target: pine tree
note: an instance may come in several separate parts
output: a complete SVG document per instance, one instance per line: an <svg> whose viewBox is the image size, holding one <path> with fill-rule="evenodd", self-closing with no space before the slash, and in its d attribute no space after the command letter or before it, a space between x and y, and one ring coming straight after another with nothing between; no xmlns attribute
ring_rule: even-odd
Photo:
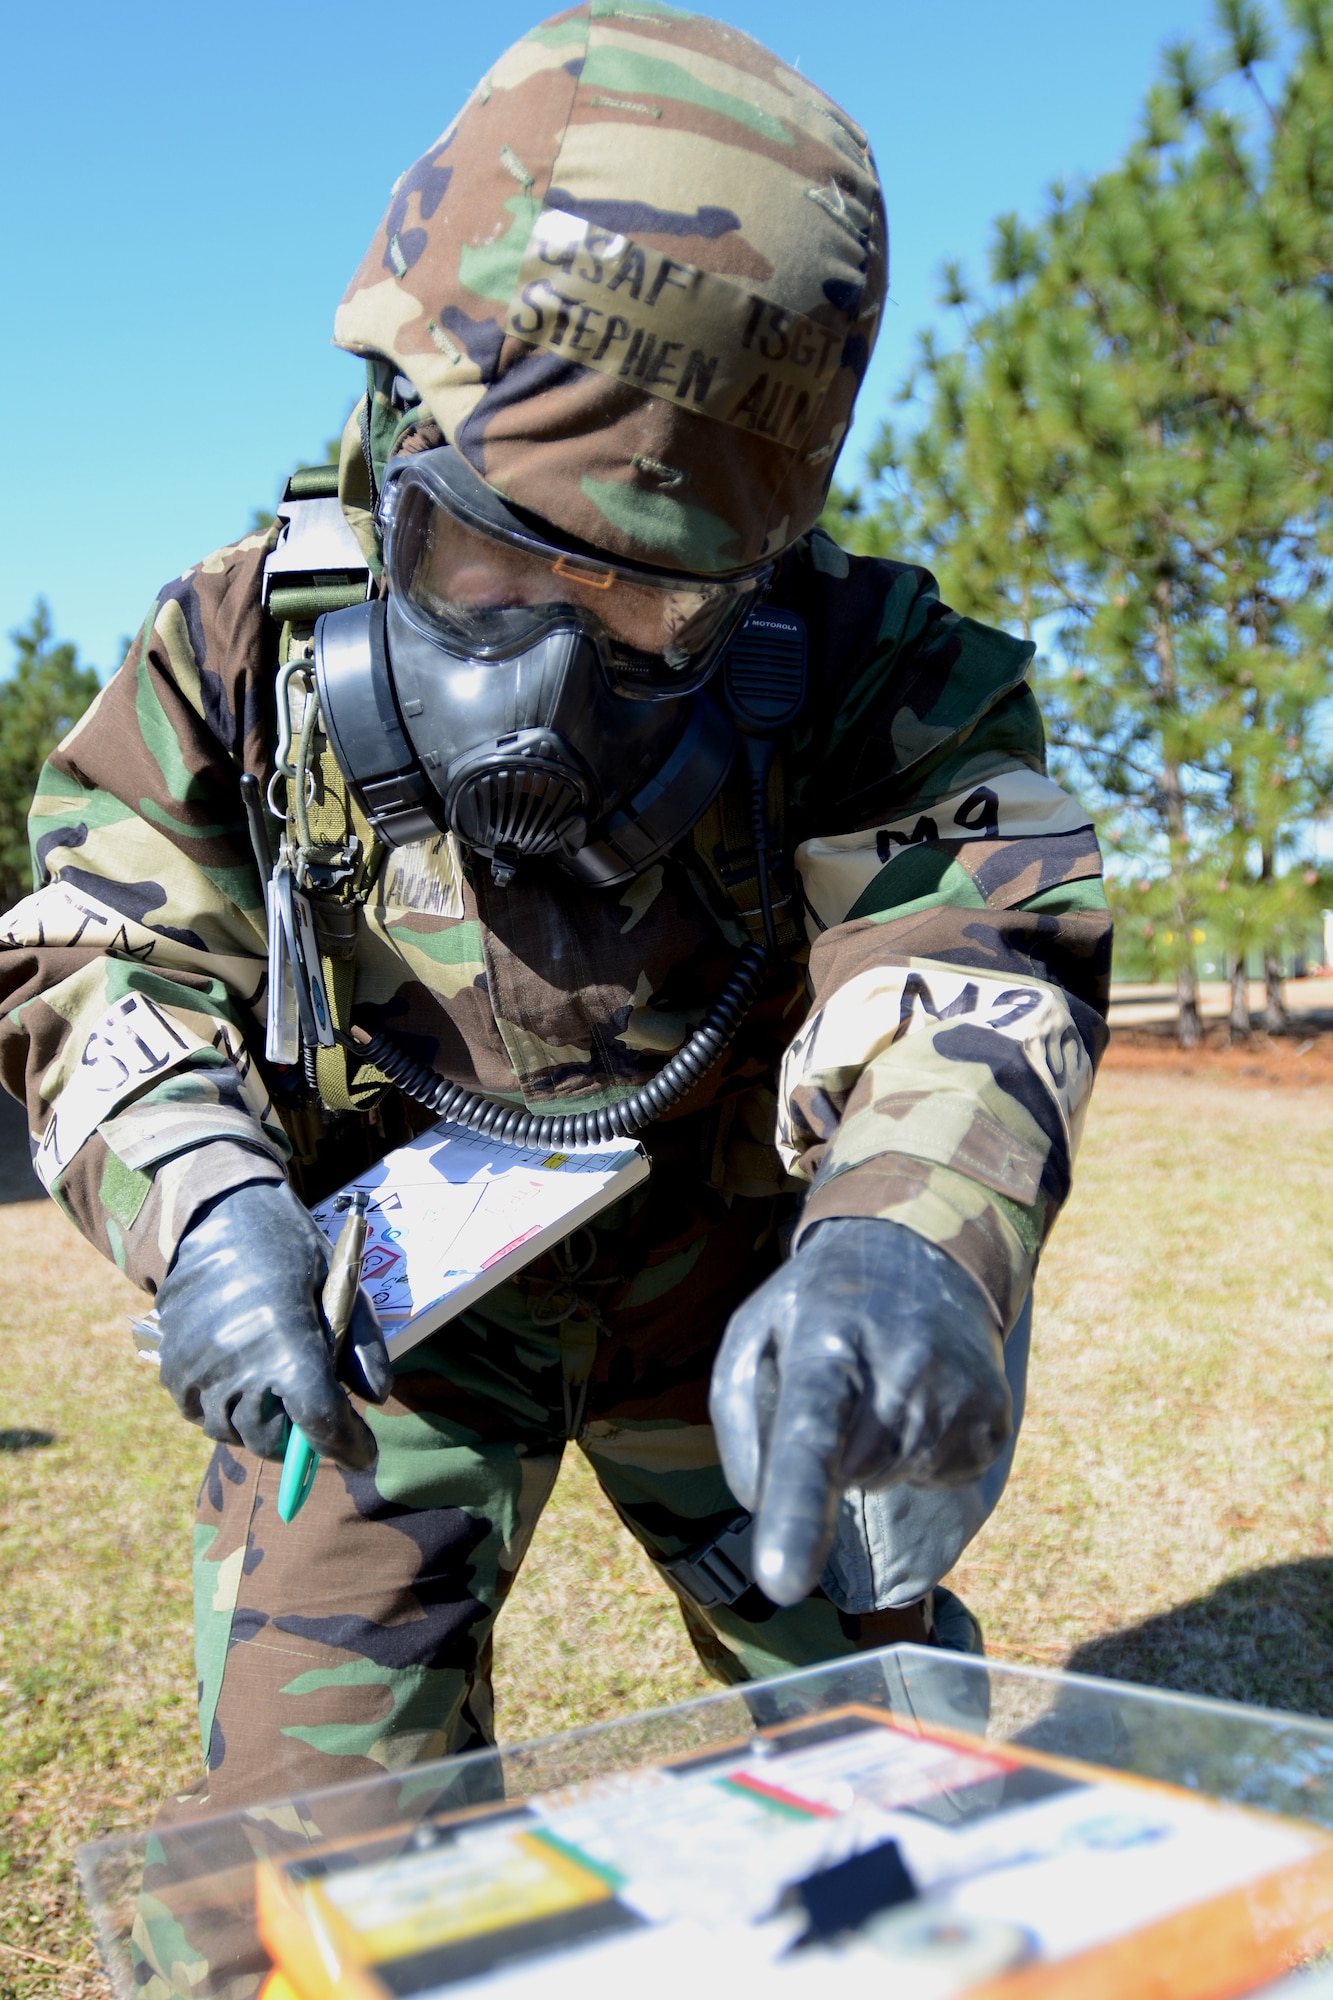
<svg viewBox="0 0 1333 2000"><path fill-rule="evenodd" d="M46 602L39 598L28 624L10 633L16 653L11 673L0 682L0 896L8 909L33 888L25 820L46 757L84 712L99 690L98 676L92 668L79 664L76 646L69 642L53 643L51 616Z"/></svg>
<svg viewBox="0 0 1333 2000"><path fill-rule="evenodd" d="M1316 722L1333 684L1329 672L1333 358L1326 279L1333 240L1333 0L1301 0L1297 54L1278 101L1269 102L1256 72L1273 48L1266 18L1250 0L1220 0L1221 49L1208 65L1186 44L1171 48L1145 104L1142 133L1118 168L1073 194L1058 187L1037 227L1006 216L995 225L989 294L980 301L947 265L942 298L958 312L964 337L952 352L925 341L914 386L923 385L924 421L903 441L885 426L870 497L841 494L837 525L862 549L887 537L935 566L951 603L1046 640L1040 678L1057 761L1102 810L1111 845L1136 867L1117 882L1115 899L1175 973L1182 1042L1198 1040L1195 941L1205 919L1228 941L1242 992L1246 952L1261 950L1270 974L1270 1026L1280 1005L1280 947L1308 922L1320 878L1298 854L1300 831L1330 787ZM1240 83L1260 104L1258 144L1222 95Z"/></svg>

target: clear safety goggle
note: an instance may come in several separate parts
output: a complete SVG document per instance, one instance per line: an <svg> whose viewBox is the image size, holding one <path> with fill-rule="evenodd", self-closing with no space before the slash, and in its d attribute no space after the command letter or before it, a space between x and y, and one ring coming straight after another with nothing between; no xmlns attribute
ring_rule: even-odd
<svg viewBox="0 0 1333 2000"><path fill-rule="evenodd" d="M533 645L544 632L574 617L597 641L604 666L618 692L639 699L670 699L691 692L709 677L724 643L771 577L771 565L725 579L699 579L622 564L543 540L527 516L515 516L448 447L394 463L380 512L386 530L386 563L390 586L413 618L451 651L479 661L503 660Z"/></svg>

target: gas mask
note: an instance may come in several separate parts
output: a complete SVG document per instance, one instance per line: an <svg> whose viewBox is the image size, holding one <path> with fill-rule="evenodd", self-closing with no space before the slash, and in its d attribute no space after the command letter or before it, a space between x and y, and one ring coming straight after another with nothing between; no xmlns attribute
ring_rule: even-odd
<svg viewBox="0 0 1333 2000"><path fill-rule="evenodd" d="M638 875L696 823L723 785L737 746L736 722L704 687L742 621L761 601L772 565L717 579L688 577L614 562L594 550L556 541L542 523L508 505L447 445L390 463L380 501L389 596L321 617L315 635L315 677L323 723L340 766L372 827L388 845L404 845L448 831L488 862L501 885L526 861L553 861L587 884L610 887Z"/></svg>

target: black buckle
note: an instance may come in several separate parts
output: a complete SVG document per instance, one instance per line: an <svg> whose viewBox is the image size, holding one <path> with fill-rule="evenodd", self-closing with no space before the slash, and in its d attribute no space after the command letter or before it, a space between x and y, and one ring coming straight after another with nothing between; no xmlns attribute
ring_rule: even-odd
<svg viewBox="0 0 1333 2000"><path fill-rule="evenodd" d="M703 1609L719 1604L731 1606L755 1584L750 1561L754 1519L747 1513L740 1513L717 1535L697 1549L659 1565L680 1590Z"/></svg>

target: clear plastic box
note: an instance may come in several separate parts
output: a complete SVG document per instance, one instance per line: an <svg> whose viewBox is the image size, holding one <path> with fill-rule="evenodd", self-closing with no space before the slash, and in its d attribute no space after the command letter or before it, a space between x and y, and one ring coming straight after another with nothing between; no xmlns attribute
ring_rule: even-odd
<svg viewBox="0 0 1333 2000"><path fill-rule="evenodd" d="M409 1767L378 1779L106 1840L80 1849L79 1866L108 1976L121 2000L140 2000L130 1936L143 1907L169 1912L191 1941L175 1977L193 2000L241 2000L257 1991L270 1961L256 1931L255 1870L261 1858L291 1861L325 1843L402 1828L406 1840L421 1823L461 1809L511 1801L736 1745L764 1731L856 1704L922 1727L955 1731L1152 1780L1333 1832L1333 1726L1312 1719L1082 1677L981 1661L922 1647L899 1646L529 1743ZM1280 1989L1333 1995L1333 1979L1316 1968Z"/></svg>

